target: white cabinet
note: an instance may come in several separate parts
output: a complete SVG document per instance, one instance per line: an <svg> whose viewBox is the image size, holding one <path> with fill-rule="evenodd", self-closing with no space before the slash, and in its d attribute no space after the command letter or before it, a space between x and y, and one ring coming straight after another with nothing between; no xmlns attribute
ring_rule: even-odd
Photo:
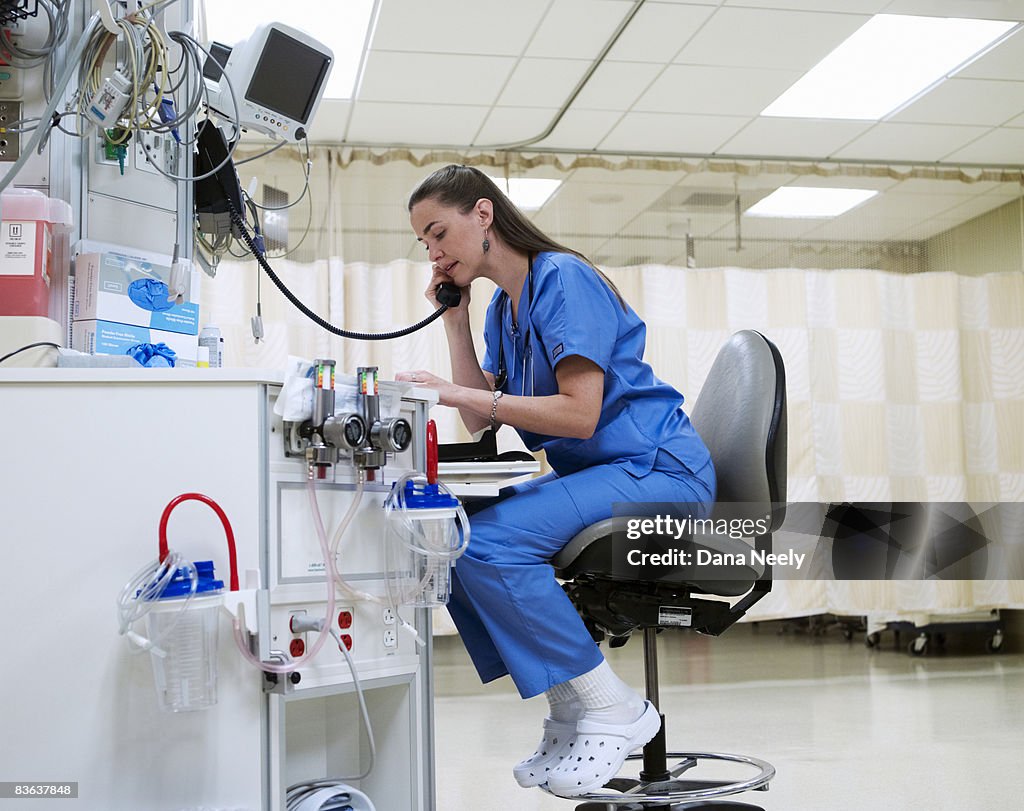
<svg viewBox="0 0 1024 811"><path fill-rule="evenodd" d="M263 587L260 650L288 650L293 640L286 623L295 607L322 612L326 593L322 575L307 564L310 523L303 462L284 457L281 422L270 411L279 380L230 370L0 370L0 556L0 643L8 658L0 701L4 780L77 781L82 808L201 809L281 809L284 787L300 780L358 774L367 766L368 749L348 668L332 639L285 693L267 693L264 675L240 659L226 614L220 625L218 704L204 711L174 714L158 711L148 653L134 653L117 631L116 597L127 579L157 557L159 517L170 499L185 492L202 492L222 506L234 528L241 585ZM375 769L357 785L384 811L428 811L434 807L429 614L402 610L427 644L421 648L410 634L398 634L397 645L385 645L386 620L380 606L338 597L338 607L351 613L352 650L365 692L378 750ZM383 593L379 511L386 485L402 472L422 468L427 401L403 400L403 413L414 423L414 445L367 487L360 514L342 543L340 570L367 592ZM207 506L191 500L175 508L168 527L169 546L191 560L214 559L219 577L227 582L227 550L220 522ZM348 471L340 469L331 482L318 484L318 499L327 525L336 522L355 492Z"/></svg>

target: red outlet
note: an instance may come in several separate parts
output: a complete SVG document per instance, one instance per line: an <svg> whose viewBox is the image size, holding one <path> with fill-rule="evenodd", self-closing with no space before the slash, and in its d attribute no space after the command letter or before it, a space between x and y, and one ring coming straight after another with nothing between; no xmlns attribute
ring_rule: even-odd
<svg viewBox="0 0 1024 811"><path fill-rule="evenodd" d="M339 613L338 620L338 624L341 629L347 629L351 627L353 623L353 616L351 612L346 610L344 610Z"/></svg>

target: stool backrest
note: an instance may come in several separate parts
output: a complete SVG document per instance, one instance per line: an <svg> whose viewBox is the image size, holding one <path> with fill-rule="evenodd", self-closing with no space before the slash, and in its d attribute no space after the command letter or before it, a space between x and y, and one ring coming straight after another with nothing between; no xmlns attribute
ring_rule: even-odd
<svg viewBox="0 0 1024 811"><path fill-rule="evenodd" d="M787 451L785 373L781 355L773 343L756 331L745 330L735 333L719 352L690 414L691 422L709 449L717 475L716 513L724 512L741 517L757 517L773 512L773 531L782 521L785 512L772 506L784 504L786 497L786 455Z"/></svg>

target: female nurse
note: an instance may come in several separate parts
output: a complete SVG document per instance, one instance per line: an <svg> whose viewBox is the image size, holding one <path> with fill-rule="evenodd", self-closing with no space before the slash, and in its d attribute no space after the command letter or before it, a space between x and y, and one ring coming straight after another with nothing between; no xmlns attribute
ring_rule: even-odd
<svg viewBox="0 0 1024 811"><path fill-rule="evenodd" d="M643 358L646 326L608 279L583 256L554 242L532 224L482 171L452 164L428 176L414 191L408 203L412 227L434 266L426 297L437 306L437 286L444 282L459 287L462 301L442 315L451 357L451 383L423 370L400 373L398 378L437 390L440 404L457 408L470 433L499 424L512 426L532 451L543 450L553 473L501 491L497 498L471 506L471 542L455 569L449 610L483 682L510 675L523 699L543 692L550 703L541 741L534 753L513 768L514 777L524 788L544 784L554 793L569 796L592 792L614 777L630 752L644 745L659 731L658 711L614 674L547 563L582 528L611 516L613 502L684 502L709 508L715 497L715 475L708 452L682 409L683 396L656 377ZM486 312L483 363L479 363L468 315L472 282L483 276L498 285Z"/></svg>

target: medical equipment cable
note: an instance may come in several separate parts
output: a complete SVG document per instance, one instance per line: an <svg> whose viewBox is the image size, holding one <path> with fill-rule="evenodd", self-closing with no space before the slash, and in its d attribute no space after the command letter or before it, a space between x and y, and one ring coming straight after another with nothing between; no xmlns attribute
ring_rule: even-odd
<svg viewBox="0 0 1024 811"><path fill-rule="evenodd" d="M0 358L0 364L12 357L22 352L39 347L49 347L60 350L62 347L56 343L45 341L40 341L29 344L12 351Z"/></svg>
<svg viewBox="0 0 1024 811"><path fill-rule="evenodd" d="M299 789L323 788L349 781L365 779L374 770L376 759L376 743L363 688L359 679L355 663L347 647L336 630L332 627L330 632L338 644L340 650L343 654L352 676L353 685L360 708L360 712L366 733L369 752L368 763L365 769L359 775L334 777L294 784L286 789L289 795ZM291 797L289 797L289 807L291 807Z"/></svg>
<svg viewBox="0 0 1024 811"><path fill-rule="evenodd" d="M99 24L100 15L97 11L89 19L82 34L70 55L66 66L55 86L55 92L40 116L40 120L51 120L58 105L64 88L69 84L76 66L82 55L94 28ZM39 126L28 143L23 145L18 159L8 168L7 172L0 181L0 191L6 188L18 174L35 150L41 152L50 131L49 127Z"/></svg>
<svg viewBox="0 0 1024 811"><path fill-rule="evenodd" d="M304 199L309 189L309 182L312 164L308 139L304 138L306 157L304 176L304 187L298 198L291 202L280 206L267 206L261 205L252 201L257 209L265 211L279 211L288 209L295 206ZM264 155L269 154L281 146L283 143L262 154ZM251 158L250 160L254 160L257 158Z"/></svg>
<svg viewBox="0 0 1024 811"><path fill-rule="evenodd" d="M198 573L194 564L185 560L178 553L168 550L166 555L152 563L146 564L123 586L117 601L119 621L119 634L124 636L136 646L130 649L134 652L150 651L163 659L167 653L161 646L162 641L172 634L196 592L198 585ZM186 569L189 575L190 587L173 618L158 638L146 638L132 630L132 626L152 610L176 574L181 569Z"/></svg>
<svg viewBox="0 0 1024 811"><path fill-rule="evenodd" d="M239 111L234 88L226 72L223 77L227 85L232 102L235 117L232 122L233 130L226 156L217 166L201 175L189 177L174 175L162 169L157 162L151 162L150 166L165 178L174 182L194 182L212 177L231 163L234 152L240 140L238 136L240 129L238 122ZM217 64L222 67L212 54L192 37L184 32L178 31L171 31L169 37L183 47L189 49L195 48L205 54ZM160 130L158 125L146 129ZM200 92L205 92L204 84Z"/></svg>
<svg viewBox="0 0 1024 811"><path fill-rule="evenodd" d="M356 340L392 340L411 334L425 327L441 316L449 308L445 305L441 305L428 317L413 325L397 331L386 333L364 333L346 330L334 326L311 310L288 289L274 271L257 247L242 217L225 191L225 196L232 221L240 236L252 255L280 291L294 306L315 323L335 335Z"/></svg>

